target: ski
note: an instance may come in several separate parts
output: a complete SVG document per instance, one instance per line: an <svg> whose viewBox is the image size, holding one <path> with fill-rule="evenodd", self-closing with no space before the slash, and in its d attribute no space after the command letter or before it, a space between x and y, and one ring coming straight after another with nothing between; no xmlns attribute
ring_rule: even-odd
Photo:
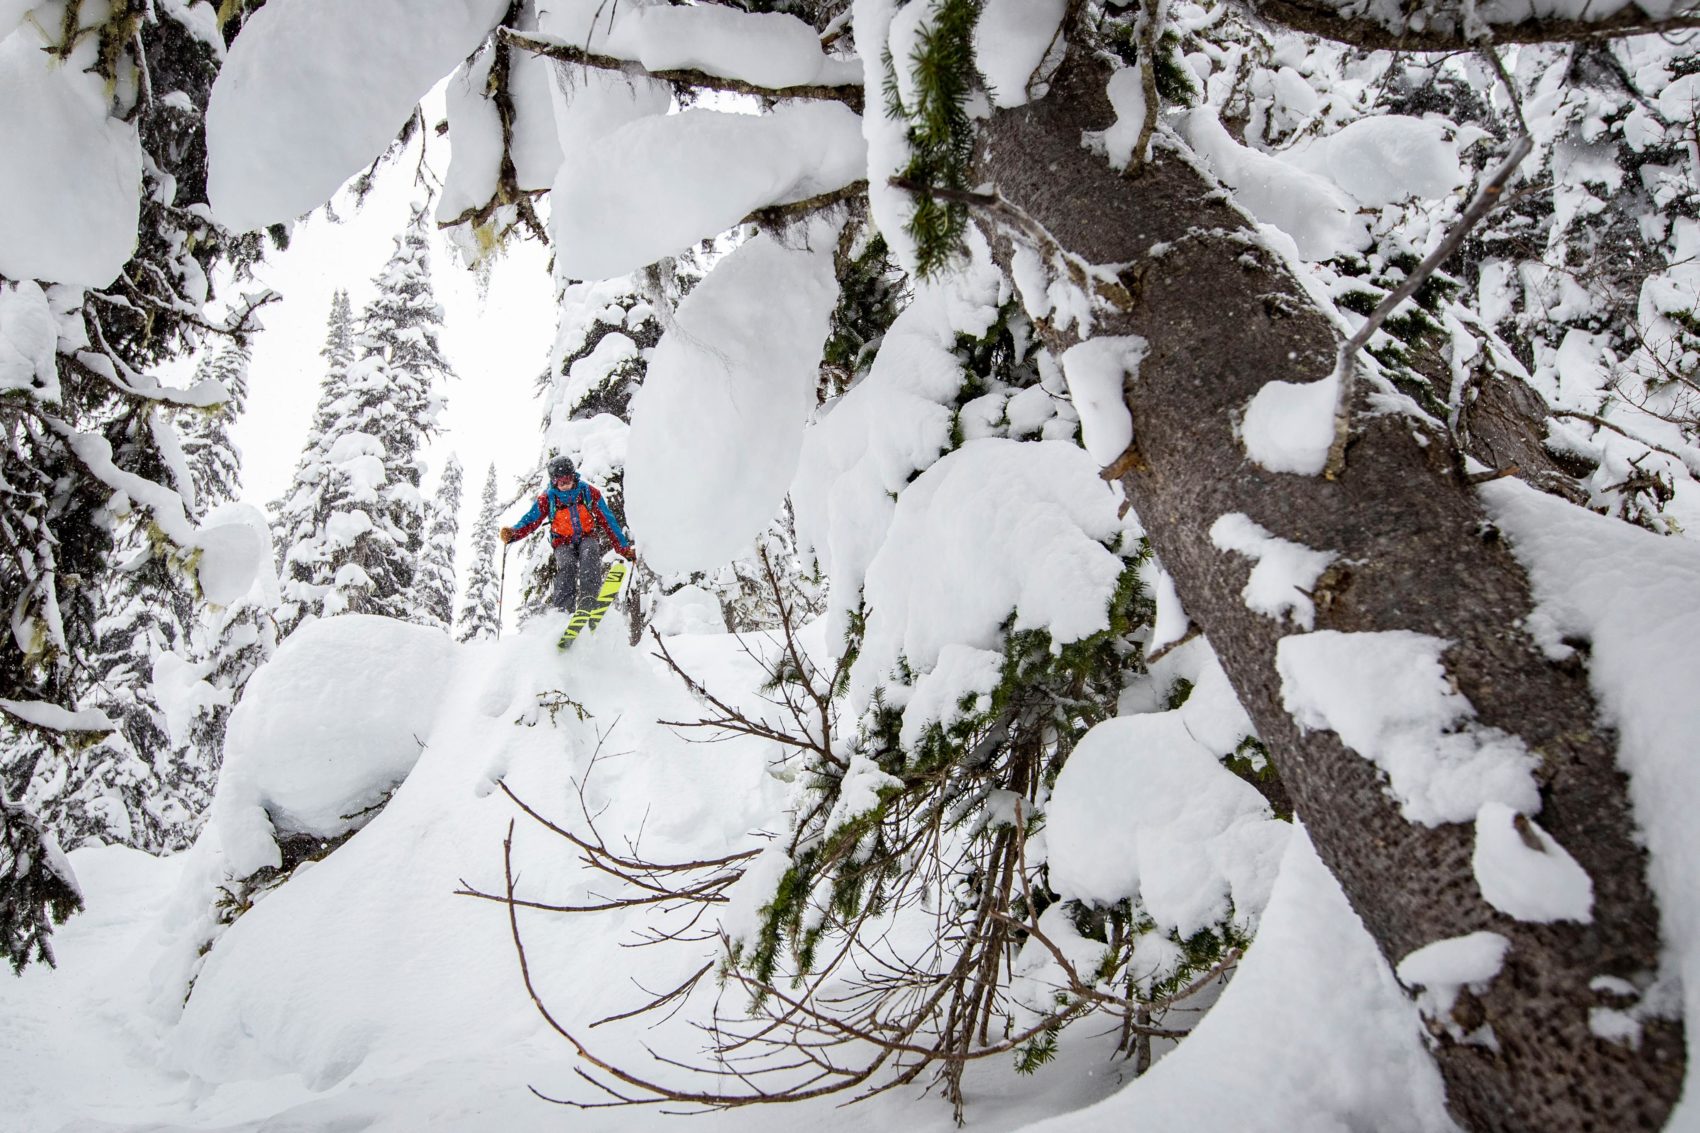
<svg viewBox="0 0 1700 1133"><path fill-rule="evenodd" d="M628 564L623 561L617 561L609 568L594 602L591 607L574 611L558 642L558 648L565 651L581 634L595 629L619 595L628 572Z"/></svg>

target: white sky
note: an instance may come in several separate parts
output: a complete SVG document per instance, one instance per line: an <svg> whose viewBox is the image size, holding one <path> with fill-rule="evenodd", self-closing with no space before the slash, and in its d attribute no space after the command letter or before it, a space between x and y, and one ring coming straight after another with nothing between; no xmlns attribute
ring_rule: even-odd
<svg viewBox="0 0 1700 1133"><path fill-rule="evenodd" d="M362 207L356 212L346 194L338 198L339 225L320 211L295 225L288 251L272 253L242 290L269 286L284 297L262 311L263 332L254 338L247 408L231 432L242 453L242 500L263 510L286 491L303 444L323 374L322 348L333 293L346 287L356 317L374 292L370 280L384 266L421 190L414 182L418 141L400 159L386 165ZM445 313L440 342L457 378L445 391L448 403L437 438L425 453L429 466L421 489L430 497L449 452L457 453L465 468L457 585L463 584L470 561L470 541L488 464L494 462L503 494L535 464L541 442L540 404L533 395L535 378L546 368L556 320L547 249L533 241L515 242L482 282L438 235L432 242L431 268L435 294ZM429 140L429 160L441 176L449 157L446 138ZM428 99L426 121L433 124L441 115L431 111Z"/></svg>

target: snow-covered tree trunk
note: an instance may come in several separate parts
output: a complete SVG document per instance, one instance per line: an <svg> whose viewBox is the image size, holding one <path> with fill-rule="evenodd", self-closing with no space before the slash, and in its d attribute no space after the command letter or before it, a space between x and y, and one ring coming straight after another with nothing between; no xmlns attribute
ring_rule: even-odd
<svg viewBox="0 0 1700 1133"><path fill-rule="evenodd" d="M1437 942L1489 931L1508 940L1502 967L1429 1020L1452 1108L1473 1129L1658 1128L1682 1087L1682 1027L1647 1012L1638 1048L1593 1033L1590 1011L1622 1004L1593 985L1614 976L1643 992L1660 963L1659 920L1608 730L1577 667L1549 662L1522 627L1532 608L1528 578L1498 536L1450 439L1405 413L1372 413L1366 392L1355 403L1345 472L1338 480L1268 471L1249 460L1236 430L1247 403L1270 378L1310 381L1333 371L1339 336L1298 283L1194 164L1162 151L1132 179L1080 146L1083 131L1105 131L1114 121L1104 64L1075 50L1040 103L994 115L982 138L975 173L1070 254L1089 264L1118 264L1092 328L1093 335L1138 335L1148 349L1125 389L1134 443L1114 466L1190 616L1204 629L1274 757L1299 815L1392 965ZM1237 512L1283 539L1338 556L1310 589L1317 632L1421 634L1444 643L1445 676L1474 708L1476 724L1517 736L1538 761L1539 823L1594 881L1591 923L1530 924L1499 912L1484 900L1472 868L1473 827L1459 815L1433 825L1407 819L1375 764L1323 727L1303 728L1287 707L1296 692L1279 667L1292 627L1251 609L1243 595L1252 561L1213 540L1212 525ZM1014 253L1004 215L983 217L1006 262ZM1059 353L1079 336L1052 323L1043 332Z"/></svg>

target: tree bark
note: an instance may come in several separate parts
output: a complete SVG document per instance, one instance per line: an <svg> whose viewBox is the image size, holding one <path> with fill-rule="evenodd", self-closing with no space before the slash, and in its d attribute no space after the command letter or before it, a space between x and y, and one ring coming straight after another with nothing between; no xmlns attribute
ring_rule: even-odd
<svg viewBox="0 0 1700 1133"><path fill-rule="evenodd" d="M1121 480L1191 618L1202 625L1265 742L1307 828L1390 964L1437 940L1489 929L1511 940L1503 970L1481 996L1462 995L1453 1015L1466 1031L1491 1025L1499 1049L1454 1043L1439 1032L1433 1045L1455 1116L1468 1128L1484 1130L1657 1129L1681 1092L1685 1052L1680 1024L1649 1020L1639 1050L1601 1040L1589 1031L1589 1009L1609 1005L1588 985L1605 974L1644 983L1660 962L1659 925L1610 732L1602 728L1583 673L1547 661L1520 627L1532 604L1527 577L1488 523L1445 433L1411 417L1355 410L1345 473L1339 481L1269 472L1248 461L1233 431L1236 417L1263 382L1321 379L1333 369L1339 338L1285 267L1266 251L1210 179L1174 153L1161 152L1137 177L1119 175L1082 146L1082 133L1111 125L1104 66L1076 50L1039 103L993 116L983 131L975 174L1086 263L1116 266L1127 295L1116 309L1099 312L1092 334L1139 334L1150 347L1126 393L1139 457ZM1542 825L1587 870L1594 883L1594 919L1590 925L1521 923L1488 906L1473 880L1471 825L1423 826L1403 819L1375 767L1328 732L1303 733L1283 708L1275 647L1291 627L1250 611L1242 598L1250 563L1214 548L1207 531L1220 514L1243 512L1278 536L1337 553L1348 566L1317 595L1317 630L1409 630L1449 640L1446 668L1485 724L1519 735L1541 759ZM1006 262L1018 231L987 210L981 220ZM1053 349L1075 340L1047 327Z"/></svg>

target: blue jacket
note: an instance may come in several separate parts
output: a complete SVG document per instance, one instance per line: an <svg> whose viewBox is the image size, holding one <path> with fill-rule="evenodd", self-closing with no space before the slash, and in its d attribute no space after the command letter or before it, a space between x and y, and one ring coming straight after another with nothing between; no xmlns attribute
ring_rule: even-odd
<svg viewBox="0 0 1700 1133"><path fill-rule="evenodd" d="M623 552L629 549L629 541L600 491L579 477L571 488L559 489L552 485L534 499L531 507L514 527L514 538L524 538L547 520L551 531L553 545L557 546L596 533L599 527L606 531L613 544Z"/></svg>

